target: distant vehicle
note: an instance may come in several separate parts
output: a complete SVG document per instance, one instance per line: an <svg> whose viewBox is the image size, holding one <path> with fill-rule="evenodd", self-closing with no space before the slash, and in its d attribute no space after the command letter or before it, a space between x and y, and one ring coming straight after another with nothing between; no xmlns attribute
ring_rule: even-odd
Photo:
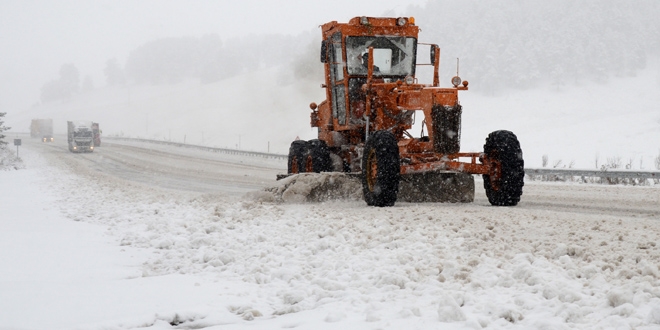
<svg viewBox="0 0 660 330"><path fill-rule="evenodd" d="M38 137L42 139L42 142L54 142L53 135L53 128L52 119L33 119L31 123L30 130L30 135L34 138Z"/></svg>
<svg viewBox="0 0 660 330"><path fill-rule="evenodd" d="M92 129L94 141L94 147L99 147L101 144L101 135L102 131L99 128L99 124L97 123L92 123Z"/></svg>
<svg viewBox="0 0 660 330"><path fill-rule="evenodd" d="M94 148L94 137L92 129L92 121L67 121L68 130L67 135L69 151L74 152L93 152Z"/></svg>

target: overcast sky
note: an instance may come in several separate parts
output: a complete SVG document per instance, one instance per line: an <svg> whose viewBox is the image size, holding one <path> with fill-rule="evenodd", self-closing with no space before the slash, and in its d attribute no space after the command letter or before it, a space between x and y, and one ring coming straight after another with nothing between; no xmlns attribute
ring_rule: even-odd
<svg viewBox="0 0 660 330"><path fill-rule="evenodd" d="M427 0L335 0L330 2L305 0L241 0L233 1L211 0L51 0L0 0L0 111L9 111L26 107L38 101L39 89L46 81L58 78L60 66L65 63L73 63L80 70L81 78L89 74L97 87L104 86L102 70L107 60L116 57L122 64L131 50L148 41L165 37L188 36L201 36L208 33L217 33L225 40L233 36L274 33L295 35L301 32L317 29L319 25L331 20L344 21L356 16L380 16L386 12L395 15L403 15L409 5L423 5Z"/></svg>

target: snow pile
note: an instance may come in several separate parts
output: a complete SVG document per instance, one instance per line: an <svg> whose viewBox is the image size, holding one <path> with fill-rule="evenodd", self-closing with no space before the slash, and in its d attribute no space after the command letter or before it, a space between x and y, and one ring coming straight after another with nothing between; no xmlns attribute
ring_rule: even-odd
<svg viewBox="0 0 660 330"><path fill-rule="evenodd" d="M62 209L71 219L104 224L124 247L151 251L151 258L143 264L142 278L171 274L197 275L217 281L225 301L212 310L200 309L153 319L152 328L167 329L171 326L190 327L234 324L237 328L246 322L257 322L266 328L297 326L304 329L345 327L357 329L367 327L400 328L412 325L422 328L511 328L630 327L650 329L659 324L660 304L660 251L655 242L660 241L656 218L630 218L619 216L549 212L543 208L494 208L479 204L398 204L393 208L369 208L361 201L332 201L323 194L316 194L325 203L284 205L257 198L234 199L220 194L194 195L168 191L118 181L98 175L91 175L86 179L53 174L52 188L61 196ZM298 202L316 188L304 175L285 179L276 193L284 201ZM341 178L329 174L324 182L331 185ZM525 187L532 192L545 186L532 184ZM78 188L68 190L61 179ZM624 190L634 195L636 190ZM645 190L656 195L657 190Z"/></svg>
<svg viewBox="0 0 660 330"><path fill-rule="evenodd" d="M15 153L11 149L6 146L0 146L0 170L13 170L24 169L25 165L20 157L16 157Z"/></svg>
<svg viewBox="0 0 660 330"><path fill-rule="evenodd" d="M289 203L304 203L346 200L351 201L363 201L363 195L360 174L353 174L332 172L330 173L304 173L289 176L266 188L264 192L255 192L250 194L252 198L266 202ZM402 175L400 183L397 202L472 202L474 198L474 180L472 175L440 171L438 172L428 172Z"/></svg>
<svg viewBox="0 0 660 330"><path fill-rule="evenodd" d="M307 202L321 202L335 200L362 200L362 187L358 177L344 173L333 172L331 173L305 173L292 175L279 181L274 185L265 189L266 193L252 193L251 196L257 200L272 202L298 203Z"/></svg>

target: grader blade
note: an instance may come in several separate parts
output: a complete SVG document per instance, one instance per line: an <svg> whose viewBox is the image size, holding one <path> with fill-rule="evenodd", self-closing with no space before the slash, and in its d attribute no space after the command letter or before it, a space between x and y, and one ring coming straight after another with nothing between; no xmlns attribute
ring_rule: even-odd
<svg viewBox="0 0 660 330"><path fill-rule="evenodd" d="M322 202L336 200L362 200L362 194L360 180L358 176L346 173L332 172L326 172L322 173L302 173L289 176L278 181L276 185L265 189L265 191L273 195L273 200L277 202L292 203L317 202Z"/></svg>
<svg viewBox="0 0 660 330"><path fill-rule="evenodd" d="M415 173L402 175L399 186L398 200L404 202L411 202L415 203L430 202L468 203L473 202L475 189L474 178L471 174L442 171L433 171L431 172Z"/></svg>
<svg viewBox="0 0 660 330"><path fill-rule="evenodd" d="M362 192L360 174L330 172L326 173L304 173L293 175L279 181L277 185L266 189L272 195L274 201L289 203L320 202L335 200L362 200ZM406 174L401 176L398 194L398 201L416 203L433 202L466 203L473 202L475 188L473 176L469 174L443 171L435 171L422 173Z"/></svg>

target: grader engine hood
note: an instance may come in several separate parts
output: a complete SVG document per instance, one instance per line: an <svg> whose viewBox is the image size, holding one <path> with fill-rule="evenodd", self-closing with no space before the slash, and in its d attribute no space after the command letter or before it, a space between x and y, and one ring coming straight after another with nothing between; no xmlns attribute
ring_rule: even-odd
<svg viewBox="0 0 660 330"><path fill-rule="evenodd" d="M421 111L424 115L425 130L430 133L428 143L435 152L446 153L455 153L459 151L460 141L460 127L461 107L458 101L458 89L429 87L421 84L407 84L398 80L396 83L375 83L369 86L365 84L363 88L370 99L370 105L369 114L374 130L390 130L398 137L404 135L404 131L412 128L415 111ZM418 144L418 148L424 148L424 144Z"/></svg>

